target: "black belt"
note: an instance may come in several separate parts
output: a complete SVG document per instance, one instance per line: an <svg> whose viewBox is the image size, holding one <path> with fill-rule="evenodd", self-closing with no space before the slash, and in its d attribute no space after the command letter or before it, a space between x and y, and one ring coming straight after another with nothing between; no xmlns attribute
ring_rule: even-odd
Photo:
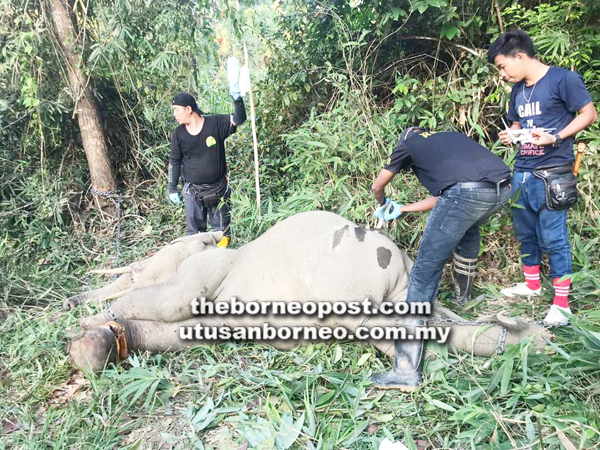
<svg viewBox="0 0 600 450"><path fill-rule="evenodd" d="M452 189L468 190L469 189L482 189L480 188L496 189L498 193L499 190L505 187L510 186L511 181L509 177L496 183L490 181L470 182L458 182L452 185L441 190L440 194Z"/></svg>

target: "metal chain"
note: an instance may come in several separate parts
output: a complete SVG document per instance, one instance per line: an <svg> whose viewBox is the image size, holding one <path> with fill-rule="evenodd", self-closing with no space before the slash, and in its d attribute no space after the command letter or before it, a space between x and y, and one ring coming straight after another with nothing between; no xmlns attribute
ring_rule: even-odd
<svg viewBox="0 0 600 450"><path fill-rule="evenodd" d="M119 267L121 254L121 210L122 196L121 194L117 194L113 191L109 192L105 192L94 189L90 189L90 193L93 195L100 196L104 197L108 199L113 203L117 210L117 226L116 249L116 267Z"/></svg>
<svg viewBox="0 0 600 450"><path fill-rule="evenodd" d="M476 321L458 320L447 318L440 318L432 317L427 320L432 323L451 325L460 325L475 326L492 324L497 325L501 325L500 323L493 321ZM497 348L497 353L502 355L505 351L505 347L508 331L507 327L503 327L500 336ZM571 323L559 324L550 324L544 321L536 321L519 319L526 323L539 325L546 328L552 326L556 328L567 326Z"/></svg>
<svg viewBox="0 0 600 450"><path fill-rule="evenodd" d="M497 322L489 321L478 321L458 320L447 318L440 318L433 317L426 319L433 323L453 325L468 325L472 326L492 324L498 324Z"/></svg>
<svg viewBox="0 0 600 450"><path fill-rule="evenodd" d="M475 326L480 325L495 324L499 325L498 321L476 321L458 320L447 318L440 318L432 317L427 320L435 323L453 325L468 325ZM570 325L570 323L558 324L554 324L548 323L544 321L538 321L523 319L517 319L523 322L530 324L536 324L545 327L552 327L557 328L564 327Z"/></svg>
<svg viewBox="0 0 600 450"><path fill-rule="evenodd" d="M503 328L500 336L497 348L497 353L501 355L505 352L505 345L507 334L507 328Z"/></svg>
<svg viewBox="0 0 600 450"><path fill-rule="evenodd" d="M108 305L105 305L104 309L103 310L106 315L113 321L117 321L116 317L115 317L110 308Z"/></svg>

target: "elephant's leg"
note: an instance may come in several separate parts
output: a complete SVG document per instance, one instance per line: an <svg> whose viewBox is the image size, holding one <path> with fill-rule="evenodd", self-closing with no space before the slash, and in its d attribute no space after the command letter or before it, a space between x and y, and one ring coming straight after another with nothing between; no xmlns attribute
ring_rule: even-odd
<svg viewBox="0 0 600 450"><path fill-rule="evenodd" d="M91 300L95 300L100 301L106 297L130 288L133 283L133 277L132 273L125 273L116 280L107 286L98 289L73 296L67 299L63 304L63 309L71 309L78 305Z"/></svg>
<svg viewBox="0 0 600 450"><path fill-rule="evenodd" d="M203 326L223 326L223 322L218 318L213 317L209 318L195 318L180 322L169 323L153 321L141 321L137 320L102 323L102 328L95 328L88 330L71 340L68 347L69 361L73 367L86 371L100 372L108 363L116 363L125 358L130 352L137 351L164 352L180 350L203 344L215 344L219 341L206 339L200 340L196 339L190 340L181 339L180 331L182 327L194 327L201 322Z"/></svg>
<svg viewBox="0 0 600 450"><path fill-rule="evenodd" d="M488 325L451 325L451 329L446 343L458 351L469 353L479 356L490 356L496 352L502 336L506 332L505 344L517 344L527 337L532 336L533 350L540 351L544 349L546 342L552 335L539 325L512 319L507 319L499 316L487 321L496 322ZM394 327L401 316L392 316L379 315L371 317L363 326L371 329L375 327ZM394 357L394 340L378 340L370 339L374 346L390 357ZM436 306L432 317L447 318L459 321L466 320L444 308ZM354 332L362 322L353 318L350 323L343 320L339 323ZM450 325L428 321L427 327L445 327ZM440 337L439 331L435 336Z"/></svg>
<svg viewBox="0 0 600 450"><path fill-rule="evenodd" d="M143 320L167 322L178 322L191 318L193 314L191 304L194 299L204 297L212 301L214 292L220 285L235 257L235 250L219 250L198 253L186 259L175 278L168 282L135 290L121 297L110 306L110 314L104 311L97 315L80 321L82 328L88 329L110 320Z"/></svg>
<svg viewBox="0 0 600 450"><path fill-rule="evenodd" d="M530 350L536 352L543 351L548 341L552 338L552 334L546 329L540 325L506 317L498 314L489 320L481 320L486 321L496 322L488 325L453 325L450 335L449 344L454 346L460 351L470 353L477 356L490 356L498 351L503 344L519 344L526 338L531 337L532 346Z"/></svg>
<svg viewBox="0 0 600 450"><path fill-rule="evenodd" d="M207 287L201 279L178 277L169 282L132 291L119 298L109 307L109 311L105 310L98 314L80 320L80 325L85 329L90 329L110 320L139 320L169 322L179 322L193 317L191 304L194 298L208 297L212 290Z"/></svg>

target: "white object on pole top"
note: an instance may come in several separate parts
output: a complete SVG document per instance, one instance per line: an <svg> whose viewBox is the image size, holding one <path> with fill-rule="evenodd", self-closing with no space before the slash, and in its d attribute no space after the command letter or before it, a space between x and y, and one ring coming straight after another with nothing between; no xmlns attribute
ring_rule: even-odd
<svg viewBox="0 0 600 450"><path fill-rule="evenodd" d="M229 57L227 60L227 80L230 85L234 83L238 82L239 78L240 66L238 58L234 57Z"/></svg>
<svg viewBox="0 0 600 450"><path fill-rule="evenodd" d="M240 91L243 98L249 91L250 89L250 73L249 68L245 65L243 66L242 66L240 70L239 83Z"/></svg>

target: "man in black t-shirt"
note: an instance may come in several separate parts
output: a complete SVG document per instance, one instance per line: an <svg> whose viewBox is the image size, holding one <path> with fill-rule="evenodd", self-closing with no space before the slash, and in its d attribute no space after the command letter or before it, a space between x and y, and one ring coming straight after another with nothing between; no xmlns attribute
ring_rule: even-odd
<svg viewBox="0 0 600 450"><path fill-rule="evenodd" d="M421 128L413 127L403 131L401 137L388 162L378 176L371 189L380 205L390 204L384 195L384 188L399 171L410 168L433 197L406 206L396 205L395 213L386 208L385 218L389 219L403 212L431 210L420 244L417 258L410 274L407 297L408 303L434 303L443 268L449 258L453 256L455 282L457 286L457 302L462 305L470 301L480 243L479 227L510 198L510 170L502 160L487 149L461 133L455 132L428 132ZM423 346L423 342L418 340L396 340L394 369L388 373L375 376L373 380L376 386L383 388L392 388L410 391L421 383L420 368ZM407 316L397 323L407 328L408 333L414 335L414 328L425 323L419 317Z"/></svg>
<svg viewBox="0 0 600 450"><path fill-rule="evenodd" d="M181 173L185 181L182 191L185 201L186 218L188 234L207 231L207 215L213 231L224 231L225 238L219 243L219 247L227 247L229 240L230 209L228 200L230 192L226 176L227 169L225 153L225 139L236 131L236 127L244 122L246 118L245 106L238 89L231 92L235 107L233 115L206 115L199 109L193 96L187 93L179 93L172 101L173 113L180 126L173 131L171 139L171 150L169 156L168 187L169 199L176 204L181 202L178 191L178 184Z"/></svg>

